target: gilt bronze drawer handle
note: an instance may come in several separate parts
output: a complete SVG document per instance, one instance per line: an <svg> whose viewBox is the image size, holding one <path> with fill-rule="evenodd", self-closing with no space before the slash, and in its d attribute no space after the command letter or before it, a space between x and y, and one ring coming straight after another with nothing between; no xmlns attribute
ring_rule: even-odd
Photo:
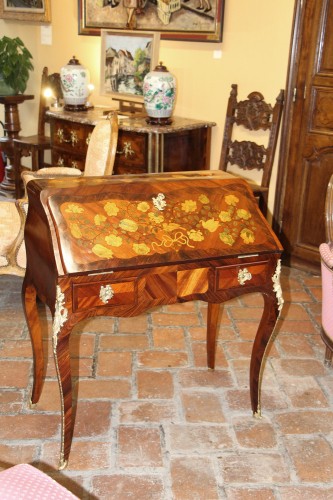
<svg viewBox="0 0 333 500"><path fill-rule="evenodd" d="M252 275L248 270L247 268L243 268L245 269L240 269L238 273L238 281L240 285L244 285L246 281L250 280L252 279Z"/></svg>
<svg viewBox="0 0 333 500"><path fill-rule="evenodd" d="M78 137L76 132L72 130L70 132L70 138L65 138L63 129L59 128L57 131L57 135L60 143L65 142L65 143L69 143L74 147L78 141Z"/></svg>
<svg viewBox="0 0 333 500"><path fill-rule="evenodd" d="M135 154L135 151L132 149L131 142L124 142L123 148L121 151L117 151L117 154L122 155L122 153L125 157L126 158L131 155Z"/></svg>
<svg viewBox="0 0 333 500"><path fill-rule="evenodd" d="M73 160L69 166L68 164L68 168L74 168L79 169L77 161ZM63 158L60 156L58 157L57 166L64 166L65 162Z"/></svg>
<svg viewBox="0 0 333 500"><path fill-rule="evenodd" d="M102 285L100 289L99 297L101 301L105 304L107 304L109 300L113 298L114 294L114 290L112 288L109 284L105 286Z"/></svg>

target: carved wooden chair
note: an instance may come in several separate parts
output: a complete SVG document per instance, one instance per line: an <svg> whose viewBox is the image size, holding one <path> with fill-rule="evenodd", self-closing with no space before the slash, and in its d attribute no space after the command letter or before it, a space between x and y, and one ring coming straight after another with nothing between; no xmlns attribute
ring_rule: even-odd
<svg viewBox="0 0 333 500"><path fill-rule="evenodd" d="M89 143L86 157L84 173L75 168L57 167L44 168L34 172L28 171L21 172L25 187L29 180L42 177L47 178L56 178L69 175L80 176L80 175L89 176L112 175L116 154L118 135L118 114L115 112L110 114L108 118L97 123L92 132ZM26 259L24 241L24 228L28 206L27 197L18 200L0 201L0 274L12 274L24 277L26 264Z"/></svg>
<svg viewBox="0 0 333 500"><path fill-rule="evenodd" d="M264 96L258 92L249 93L247 100L237 101L237 85L233 83L228 102L220 161L219 168L225 171L235 164L237 169L232 168L232 173L238 175L238 170L241 169L240 174L244 176L244 171L255 170L261 171L261 181L260 185L249 179L249 183L255 196L258 200L259 206L263 214L267 216L267 206L270 182L282 113L285 92L281 89L274 107L264 101ZM245 140L236 140L237 132L236 127L243 130L239 130ZM267 146L259 144L266 134ZM258 137L258 143L253 138L255 133ZM251 137L249 141L247 136Z"/></svg>
<svg viewBox="0 0 333 500"><path fill-rule="evenodd" d="M319 248L321 259L322 296L321 337L326 347L325 356L324 361L326 365L330 366L332 362L333 348L333 176L332 174L327 189L325 207L325 218L326 242L321 244Z"/></svg>
<svg viewBox="0 0 333 500"><path fill-rule="evenodd" d="M58 102L63 96L61 87L60 74L58 73L48 74L48 68L44 67L42 74L41 83L39 108L37 134L30 136L14 139L14 158L15 180L15 186L16 198L21 197L21 156L31 156L31 168L33 172L44 166L44 152L51 149L51 141L45 130L45 125L47 121L46 112L49 108L50 93Z"/></svg>

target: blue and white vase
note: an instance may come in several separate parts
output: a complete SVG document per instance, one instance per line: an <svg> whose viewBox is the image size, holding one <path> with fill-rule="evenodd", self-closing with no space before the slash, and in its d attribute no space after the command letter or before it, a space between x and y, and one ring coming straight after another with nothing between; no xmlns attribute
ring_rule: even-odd
<svg viewBox="0 0 333 500"><path fill-rule="evenodd" d="M61 83L65 104L64 109L70 111L83 111L87 109L86 103L88 99L90 78L89 71L73 56L69 63L61 68L60 73Z"/></svg>
<svg viewBox="0 0 333 500"><path fill-rule="evenodd" d="M157 67L152 71L147 74L144 79L143 88L144 104L148 117L146 122L153 124L163 125L172 123L171 116L174 108L176 95L176 79L167 69L161 61Z"/></svg>

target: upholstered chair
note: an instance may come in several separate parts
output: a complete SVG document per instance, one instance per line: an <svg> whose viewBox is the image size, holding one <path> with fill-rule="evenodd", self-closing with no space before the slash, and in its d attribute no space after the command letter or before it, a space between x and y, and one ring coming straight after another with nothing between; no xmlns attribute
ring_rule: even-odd
<svg viewBox="0 0 333 500"><path fill-rule="evenodd" d="M326 365L330 366L332 362L333 346L333 174L328 182L325 203L325 223L326 241L319 246L321 261L322 297L321 337L326 347L325 357L324 361Z"/></svg>
<svg viewBox="0 0 333 500"><path fill-rule="evenodd" d="M78 169L70 167L50 167L42 168L36 171L25 171L21 174L25 187L28 180L39 178L51 178L62 177L67 175L72 176L89 176L112 175L115 160L118 137L118 116L116 112L111 112L106 120L99 121L94 128L91 134L85 161L85 167L83 173Z"/></svg>
<svg viewBox="0 0 333 500"><path fill-rule="evenodd" d="M327 366L331 366L333 351L333 251L328 243L322 243L319 248L321 259L322 296L322 313L321 322L322 326L321 331L321 336L326 348L324 361Z"/></svg>
<svg viewBox="0 0 333 500"><path fill-rule="evenodd" d="M91 176L112 175L116 152L118 137L118 117L116 112L110 114L107 118L97 123L92 132L89 143L86 158L84 171L82 172L78 169L66 167L55 167L43 168L36 171L24 171L22 175L24 186L32 179L45 178L54 178L66 176ZM0 274L12 274L20 276L24 276L26 264L26 260L24 242L24 227L26 218L28 203L26 197L17 201L11 200L0 201Z"/></svg>

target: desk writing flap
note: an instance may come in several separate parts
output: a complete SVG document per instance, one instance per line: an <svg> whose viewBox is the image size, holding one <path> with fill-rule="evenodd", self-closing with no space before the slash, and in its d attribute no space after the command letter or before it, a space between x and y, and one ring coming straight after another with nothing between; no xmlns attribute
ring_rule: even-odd
<svg viewBox="0 0 333 500"><path fill-rule="evenodd" d="M162 174L148 179L137 176L122 182L117 179L100 182L97 187L94 180L71 181L72 188L47 187L43 197L47 199L45 209L49 211L48 221L54 221L53 236L56 240L65 273L74 273L119 268L186 262L246 254L261 254L267 252L281 252L281 247L273 232L259 211L255 200L245 181L218 175L204 176Z"/></svg>

